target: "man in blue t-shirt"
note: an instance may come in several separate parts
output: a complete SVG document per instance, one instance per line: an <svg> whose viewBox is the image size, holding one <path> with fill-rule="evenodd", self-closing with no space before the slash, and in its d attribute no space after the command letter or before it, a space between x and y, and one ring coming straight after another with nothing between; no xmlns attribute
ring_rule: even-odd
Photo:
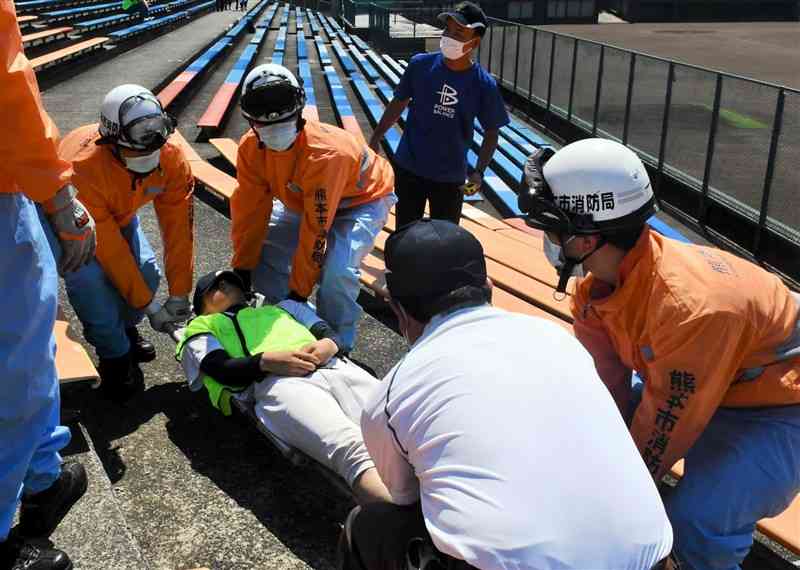
<svg viewBox="0 0 800 570"><path fill-rule="evenodd" d="M509 120L499 89L493 77L470 57L477 48L486 29L486 16L480 8L471 2L462 2L454 10L438 15L446 25L440 44L441 53L416 54L411 60L370 141L370 145L377 153L384 135L410 104L409 114L395 158L396 192L399 199L396 209L397 228L423 217L426 201L430 201L430 217L459 222L467 173L467 154L473 138L473 127L476 117L485 131L476 166L467 179L474 193L480 188L484 171L490 162L497 145L499 128L507 124Z"/></svg>

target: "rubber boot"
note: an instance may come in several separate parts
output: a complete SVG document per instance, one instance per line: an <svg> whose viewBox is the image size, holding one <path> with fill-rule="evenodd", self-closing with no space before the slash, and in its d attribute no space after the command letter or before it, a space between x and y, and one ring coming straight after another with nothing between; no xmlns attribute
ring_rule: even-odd
<svg viewBox="0 0 800 570"><path fill-rule="evenodd" d="M131 352L120 357L104 359L100 359L98 368L102 380L100 390L108 398L117 403L124 403L144 389L144 379L143 374L137 363L133 361Z"/></svg>
<svg viewBox="0 0 800 570"><path fill-rule="evenodd" d="M66 553L57 549L38 546L15 539L10 539L0 544L0 570L73 570L73 565Z"/></svg>
<svg viewBox="0 0 800 570"><path fill-rule="evenodd" d="M153 361L156 357L156 351L154 345L140 335L137 327L131 327L124 330L130 342L132 356L135 361L139 363L145 363Z"/></svg>
<svg viewBox="0 0 800 570"><path fill-rule="evenodd" d="M20 521L17 531L22 538L44 538L49 537L74 504L83 496L87 489L88 483L85 468L79 463L63 464L60 476L51 487L41 492L23 497L21 502Z"/></svg>

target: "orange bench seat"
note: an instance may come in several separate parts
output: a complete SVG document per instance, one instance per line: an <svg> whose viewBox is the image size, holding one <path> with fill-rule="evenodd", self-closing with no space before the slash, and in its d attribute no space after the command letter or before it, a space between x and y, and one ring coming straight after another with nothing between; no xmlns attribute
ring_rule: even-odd
<svg viewBox="0 0 800 570"><path fill-rule="evenodd" d="M98 48L110 40L106 37L96 37L76 43L32 59L30 61L32 67L35 71L39 71L62 61L64 61Z"/></svg>

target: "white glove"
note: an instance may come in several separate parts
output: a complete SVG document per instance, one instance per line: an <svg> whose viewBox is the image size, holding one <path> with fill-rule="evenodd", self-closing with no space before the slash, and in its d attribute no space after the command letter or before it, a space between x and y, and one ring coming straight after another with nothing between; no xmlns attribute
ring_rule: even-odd
<svg viewBox="0 0 800 570"><path fill-rule="evenodd" d="M90 262L94 257L96 245L95 223L91 215L81 202L76 199L77 191L73 185L67 184L56 193L54 197L43 203L44 211L51 226L59 239L62 251L59 270L62 274L76 270Z"/></svg>
<svg viewBox="0 0 800 570"><path fill-rule="evenodd" d="M151 326L156 332L169 332L167 325L187 320L190 315L190 305L187 297L176 297L170 296L164 306L154 300L149 304L145 311Z"/></svg>

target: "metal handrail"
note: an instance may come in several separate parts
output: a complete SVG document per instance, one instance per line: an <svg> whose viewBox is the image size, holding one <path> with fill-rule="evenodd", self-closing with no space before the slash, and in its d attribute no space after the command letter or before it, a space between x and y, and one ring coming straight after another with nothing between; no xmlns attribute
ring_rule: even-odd
<svg viewBox="0 0 800 570"><path fill-rule="evenodd" d="M795 93L800 94L800 89L793 88L785 85L765 81L724 71L685 62L681 60L662 57L600 41L585 38L571 34L546 29L540 26L534 26L493 17L487 17L490 27L495 21L504 25L533 30L537 30L560 37L576 40L580 42L610 48L622 52L628 53L669 64L673 63L699 71L708 72L760 85Z"/></svg>

